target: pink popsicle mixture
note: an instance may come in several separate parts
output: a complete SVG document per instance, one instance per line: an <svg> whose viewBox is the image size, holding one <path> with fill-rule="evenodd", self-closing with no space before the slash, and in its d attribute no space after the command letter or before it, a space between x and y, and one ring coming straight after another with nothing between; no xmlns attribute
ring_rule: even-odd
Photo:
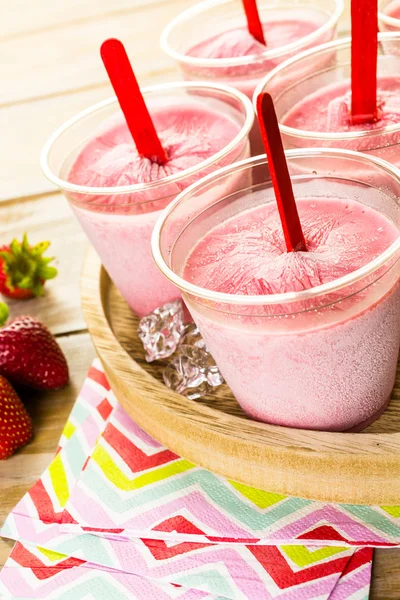
<svg viewBox="0 0 400 600"><path fill-rule="evenodd" d="M194 100L179 100L174 106L157 106L151 112L156 129L169 158L166 164L161 165L139 156L123 117L119 115L107 120L83 148L69 171L68 180L73 183L94 187L112 187L160 181L160 186L124 195L84 195L71 197L73 209L81 225L118 289L132 309L141 317L161 305L180 296L178 290L164 278L153 262L150 244L152 230L161 210L183 189L200 177L205 171L200 171L179 181L163 184L162 180L200 163L218 152L234 139L240 130L239 124L229 117L217 112ZM243 150L242 146L229 153L214 169L240 158L234 155Z"/></svg>
<svg viewBox="0 0 400 600"><path fill-rule="evenodd" d="M287 12L276 11L273 17L263 24L263 28L268 47L255 40L245 26L233 28L213 36L193 46L185 52L189 56L206 59L221 59L250 56L260 56L267 51L277 49L297 41L309 35L318 29L326 20L326 16L318 10L303 9L301 13L289 18ZM254 64L250 62L244 65L217 68L212 75L227 84L235 87L251 98L259 79L281 62L289 57L289 53L282 56L267 59ZM314 43L322 43L331 38L333 32L328 32ZM207 74L207 68L196 67L196 72L200 77Z"/></svg>
<svg viewBox="0 0 400 600"><path fill-rule="evenodd" d="M394 1L388 3L386 7L384 8L383 13L389 17L395 18L396 19L400 19L400 0L392 0Z"/></svg>
<svg viewBox="0 0 400 600"><path fill-rule="evenodd" d="M222 304L215 312L198 303L190 303L190 310L213 356L242 408L253 418L271 423L295 427L328 430L347 430L375 418L384 408L390 396L394 383L399 345L400 294L395 280L387 287L374 286L333 304L347 294L340 290L315 301L317 310L302 312L280 305L243 308L239 316L226 313ZM297 203L309 252L287 253L275 203L265 204L249 210L218 225L195 245L182 271L185 280L216 291L244 295L267 295L308 289L334 280L359 268L378 256L396 240L399 234L397 227L382 214L356 201L329 198L302 199Z"/></svg>
<svg viewBox="0 0 400 600"><path fill-rule="evenodd" d="M339 84L331 84L307 96L290 110L282 119L282 124L298 129L319 132L353 132L365 130L369 131L378 130L391 125L400 124L400 80L396 77L383 77L378 80L377 104L379 111L379 118L375 123L352 124L350 111L351 103L350 80L344 81Z"/></svg>

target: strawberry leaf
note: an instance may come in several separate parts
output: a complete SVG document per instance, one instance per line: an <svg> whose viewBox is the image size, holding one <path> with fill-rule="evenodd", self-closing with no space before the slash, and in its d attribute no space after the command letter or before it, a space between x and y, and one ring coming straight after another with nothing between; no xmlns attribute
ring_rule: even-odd
<svg viewBox="0 0 400 600"><path fill-rule="evenodd" d="M7 320L9 315L9 311L8 307L5 303L1 302L0 303L0 326L4 324Z"/></svg>

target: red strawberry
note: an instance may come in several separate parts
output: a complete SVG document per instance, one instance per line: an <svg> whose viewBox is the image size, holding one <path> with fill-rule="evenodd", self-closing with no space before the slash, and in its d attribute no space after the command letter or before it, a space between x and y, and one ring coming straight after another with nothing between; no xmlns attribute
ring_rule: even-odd
<svg viewBox="0 0 400 600"><path fill-rule="evenodd" d="M47 241L39 243L34 246L29 245L26 233L24 235L22 243L15 239L8 245L0 247L0 293L14 299L26 299L36 296L41 296L44 292L44 284L46 280L54 278L57 274L57 270L48 264L54 259L50 257L43 257L44 253L51 243Z"/></svg>
<svg viewBox="0 0 400 600"><path fill-rule="evenodd" d="M20 316L11 321L7 325L0 329L0 373L14 383L20 384L43 390L56 389L68 384L69 376L67 362L61 350L51 332L39 321L29 316Z"/></svg>
<svg viewBox="0 0 400 600"><path fill-rule="evenodd" d="M19 448L25 445L31 438L33 434L32 424L29 416L25 408L17 394L9 382L4 377L0 376L0 460L8 458Z"/></svg>

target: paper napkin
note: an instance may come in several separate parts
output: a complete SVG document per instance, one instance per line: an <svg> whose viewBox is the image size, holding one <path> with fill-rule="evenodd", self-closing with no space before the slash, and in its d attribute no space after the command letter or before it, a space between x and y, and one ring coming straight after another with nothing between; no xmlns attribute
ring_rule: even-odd
<svg viewBox="0 0 400 600"><path fill-rule="evenodd" d="M260 544L301 544L308 543L320 545L393 546L400 544L400 507L373 507L347 504L337 505L284 496L255 489L226 479L191 463L165 448L149 436L117 405L96 445L68 501L64 512L62 532L92 531L105 536L142 537L185 541Z"/></svg>
<svg viewBox="0 0 400 600"><path fill-rule="evenodd" d="M4 534L46 546L53 558L62 556L61 563L73 556L77 560L85 562L87 570L90 563L155 579L161 582L172 581L188 588L193 585L207 594L211 591L228 598L292 598L330 598L333 589L343 594L335 598L348 598L343 593L357 588L360 598L368 597L372 552L365 549L360 551L342 548L272 547L265 546L260 548L237 544L185 543L166 543L161 540L147 540L101 539L89 534L60 533L61 510L76 479L78 463L83 466L90 450L89 434L95 439L110 416L115 401L97 362L91 370L62 436L61 449L47 471L31 491L17 506L5 524ZM149 438L155 449L160 446ZM18 577L25 578L26 572L21 572ZM35 549L43 555L44 549ZM344 568L343 577L339 578Z"/></svg>

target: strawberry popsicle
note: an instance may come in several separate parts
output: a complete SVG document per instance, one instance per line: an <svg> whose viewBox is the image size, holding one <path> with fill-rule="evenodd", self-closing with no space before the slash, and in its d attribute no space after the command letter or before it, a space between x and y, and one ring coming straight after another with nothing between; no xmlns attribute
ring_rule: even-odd
<svg viewBox="0 0 400 600"><path fill-rule="evenodd" d="M385 409L394 384L399 344L400 295L396 277L388 289L358 289L354 295L344 294L339 290L313 302L312 311L290 313L286 304L248 306L237 315L227 314L219 304L213 312L195 302L189 302L191 313L222 373L243 409L253 418L270 423L294 427L327 430L347 430L373 421ZM377 257L399 237L398 227L383 214L350 198L327 197L301 198L297 203L307 245L308 252L286 252L282 229L275 203L264 204L242 212L211 229L193 248L182 270L182 279L197 286L233 295L256 296L299 292L334 281L355 271ZM242 200L244 206L258 204L255 193Z"/></svg>
<svg viewBox="0 0 400 600"><path fill-rule="evenodd" d="M281 18L276 18L262 24L265 36L268 41L268 47L257 41L249 32L245 26L230 29L203 41L187 50L187 56L202 59L230 59L248 57L259 57L260 63L252 67L251 60L242 65L228 66L219 70L220 81L234 86L251 98L255 87L261 76L272 69L284 59L277 57L269 57L265 54L305 38L318 29L324 22L323 15L317 10L309 10L294 20L282 13ZM329 37L320 41L327 41Z"/></svg>
<svg viewBox="0 0 400 600"><path fill-rule="evenodd" d="M343 0L319 0L318 5L310 0L301 0L290 6L282 0L273 3L257 0L258 11L266 42L266 46L255 39L249 32L242 0L206 0L183 12L166 27L161 38L161 45L164 51L177 61L186 80L212 79L237 88L251 98L256 85L263 76L277 65L302 50L332 40L335 36L337 23L343 9Z"/></svg>
<svg viewBox="0 0 400 600"><path fill-rule="evenodd" d="M100 257L110 276L129 305L140 316L144 316L157 307L179 296L179 291L162 276L155 266L151 255L150 240L153 227L160 212L180 191L210 170L248 155L247 135L242 135L244 117L235 113L232 107L224 113L220 101L214 106L206 102L207 88L203 87L205 96L185 96L165 99L162 95L148 103L154 124L168 159L163 165L139 155L122 114L115 115L104 121L92 134L72 160L68 159L69 168L64 166L67 181L84 188L84 193L68 193L68 198L78 220ZM237 143L227 153L222 151L236 139ZM207 169L206 160L211 162Z"/></svg>
<svg viewBox="0 0 400 600"><path fill-rule="evenodd" d="M377 97L378 119L373 123L352 124L351 117L351 102L350 81L344 81L338 84L330 84L307 96L293 107L281 120L281 124L297 129L319 132L343 132L374 131L378 133L380 129L400 124L400 82L397 77L381 77L378 81Z"/></svg>
<svg viewBox="0 0 400 600"><path fill-rule="evenodd" d="M255 91L253 102L262 91L268 90L273 98L285 148L326 147L344 148L372 154L398 166L400 162L399 142L400 138L400 63L398 58L400 51L400 35L392 33L380 33L378 37L377 84L377 119L373 122L353 124L351 117L351 38L339 40L303 53L281 65L265 77ZM310 67L319 61L325 61L326 67L320 70L312 71ZM299 78L299 73L305 73L304 77Z"/></svg>

